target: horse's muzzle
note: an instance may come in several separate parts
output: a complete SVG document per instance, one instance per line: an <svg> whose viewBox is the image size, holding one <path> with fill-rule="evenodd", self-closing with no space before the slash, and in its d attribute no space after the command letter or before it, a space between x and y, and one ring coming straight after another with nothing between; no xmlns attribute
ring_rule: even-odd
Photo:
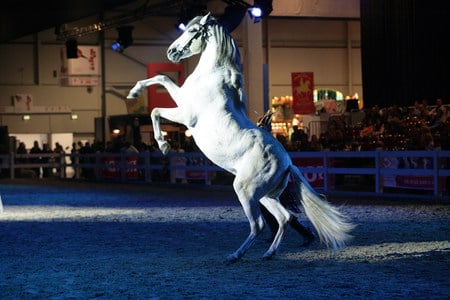
<svg viewBox="0 0 450 300"><path fill-rule="evenodd" d="M181 56L181 52L179 51L175 48L169 48L167 51L167 56L169 60L175 63L178 63L180 60Z"/></svg>

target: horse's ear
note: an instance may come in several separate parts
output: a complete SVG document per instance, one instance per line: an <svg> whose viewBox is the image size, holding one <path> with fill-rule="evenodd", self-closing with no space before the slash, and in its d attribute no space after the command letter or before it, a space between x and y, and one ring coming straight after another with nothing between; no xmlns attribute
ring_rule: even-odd
<svg viewBox="0 0 450 300"><path fill-rule="evenodd" d="M211 12L207 12L209 13L207 14L201 18L200 23L199 21L200 25L204 25L208 23L207 22L211 19Z"/></svg>

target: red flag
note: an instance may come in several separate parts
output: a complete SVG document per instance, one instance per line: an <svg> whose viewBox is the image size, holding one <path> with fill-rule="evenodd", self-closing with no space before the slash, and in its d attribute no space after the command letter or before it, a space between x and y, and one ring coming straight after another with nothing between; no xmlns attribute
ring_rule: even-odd
<svg viewBox="0 0 450 300"><path fill-rule="evenodd" d="M297 73L291 73L292 82L293 102L293 110L294 114L311 114L315 113L315 109L313 100L314 80L313 76L313 72L299 72Z"/></svg>

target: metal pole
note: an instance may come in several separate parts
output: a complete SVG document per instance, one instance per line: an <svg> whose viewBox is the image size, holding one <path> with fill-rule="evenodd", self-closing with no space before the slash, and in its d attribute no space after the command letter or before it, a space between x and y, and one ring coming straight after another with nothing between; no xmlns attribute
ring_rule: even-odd
<svg viewBox="0 0 450 300"><path fill-rule="evenodd" d="M105 134L106 126L106 80L105 76L106 72L105 61L105 35L103 30L99 32L99 36L101 48L101 106L102 128L102 143L105 144L106 142L106 132ZM103 20L103 15L101 15L99 19Z"/></svg>

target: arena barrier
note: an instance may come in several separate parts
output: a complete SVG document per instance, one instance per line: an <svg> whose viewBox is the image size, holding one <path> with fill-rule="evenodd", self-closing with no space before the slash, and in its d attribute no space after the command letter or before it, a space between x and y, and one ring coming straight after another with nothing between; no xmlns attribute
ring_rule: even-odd
<svg viewBox="0 0 450 300"><path fill-rule="evenodd" d="M329 151L307 152L289 152L293 161L315 189L326 194L337 195L399 196L404 195L409 197L450 199L450 151L385 151L378 150L374 151L357 151L339 152ZM83 180L172 184L198 184L208 186L231 186L233 178L229 173L213 164L201 153L183 153L173 152L165 156L158 152L147 152L143 153L45 154L30 154L22 155L8 154L0 155L1 177L14 179L19 175L32 177L30 170L49 168L53 177ZM34 162L40 157L41 162Z"/></svg>

